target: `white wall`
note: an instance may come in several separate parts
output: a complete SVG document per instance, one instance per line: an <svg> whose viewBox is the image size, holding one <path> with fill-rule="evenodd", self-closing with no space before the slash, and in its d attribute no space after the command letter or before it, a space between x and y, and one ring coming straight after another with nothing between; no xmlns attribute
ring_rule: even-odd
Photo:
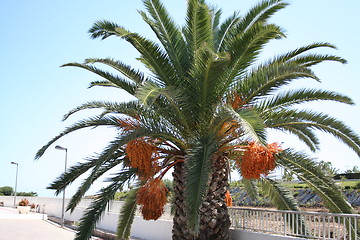
<svg viewBox="0 0 360 240"><path fill-rule="evenodd" d="M166 219L172 219L168 210L164 217L165 219L160 219L156 221L144 221L141 216L136 216L133 223L131 235L145 240L168 240L172 238L172 221ZM54 198L32 197L26 197L26 199L33 203L39 205L38 212L47 214L49 216L61 217L62 203L62 198ZM123 204L121 201L113 201L109 207L109 211L106 211L103 216L101 221L97 223L97 228L113 232L116 232L117 225L118 221L119 213ZM81 201L72 213L68 212L65 212L65 218L66 220L78 222L83 215L84 211L90 204L92 200L88 199L82 199ZM9 207L13 207L14 197L10 196L0 196L0 202L4 202L4 206ZM65 205L66 207L70 199L65 199ZM17 197L16 202L19 202L23 197Z"/></svg>
<svg viewBox="0 0 360 240"><path fill-rule="evenodd" d="M266 234L262 233L254 232L243 230L237 230L231 229L230 232L230 236L232 240L248 240L252 239L261 240L307 240L303 238L302 238L287 236L283 236Z"/></svg>

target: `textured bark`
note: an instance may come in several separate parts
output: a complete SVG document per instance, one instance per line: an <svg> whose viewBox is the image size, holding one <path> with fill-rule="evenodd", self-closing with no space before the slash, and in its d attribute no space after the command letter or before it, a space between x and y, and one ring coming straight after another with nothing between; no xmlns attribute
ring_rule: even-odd
<svg viewBox="0 0 360 240"><path fill-rule="evenodd" d="M173 231L173 240L229 240L229 234L230 220L225 200L226 189L228 181L228 175L229 171L227 165L226 159L222 157L215 159L212 165L212 173L211 175L209 189L204 202L200 209L200 230L199 235L195 235L194 232L190 231L187 225L184 194L185 187L184 174L184 166L183 163L176 165L173 173L174 181L175 207Z"/></svg>
<svg viewBox="0 0 360 240"><path fill-rule="evenodd" d="M174 190L174 207L173 230L172 229L173 236L173 240L190 240L194 239L194 235L187 226L187 222L186 213L184 193L185 192L184 165L182 162L175 165L173 174Z"/></svg>

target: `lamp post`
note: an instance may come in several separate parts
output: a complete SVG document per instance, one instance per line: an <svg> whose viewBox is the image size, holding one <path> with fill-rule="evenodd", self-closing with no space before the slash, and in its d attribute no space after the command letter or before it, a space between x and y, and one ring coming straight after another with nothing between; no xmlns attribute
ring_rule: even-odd
<svg viewBox="0 0 360 240"><path fill-rule="evenodd" d="M14 199L14 208L16 208L16 203L17 189L17 185L18 171L18 163L14 162L12 162L10 163L16 165L16 175L15 184Z"/></svg>
<svg viewBox="0 0 360 240"><path fill-rule="evenodd" d="M62 210L61 225L62 229L64 226L64 222L65 206L65 186L63 192L62 206ZM54 147L56 148L54 149L61 150L65 150L65 165L64 174L66 173L67 165L67 148L62 147L58 145Z"/></svg>

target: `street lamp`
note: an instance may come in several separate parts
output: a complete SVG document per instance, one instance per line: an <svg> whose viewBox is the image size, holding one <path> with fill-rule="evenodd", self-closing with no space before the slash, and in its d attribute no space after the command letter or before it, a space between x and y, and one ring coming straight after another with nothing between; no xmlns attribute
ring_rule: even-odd
<svg viewBox="0 0 360 240"><path fill-rule="evenodd" d="M15 185L14 200L14 208L16 208L16 203L17 189L17 185L18 171L18 163L14 162L12 162L10 163L16 165L16 176Z"/></svg>
<svg viewBox="0 0 360 240"><path fill-rule="evenodd" d="M64 226L64 221L65 205L65 186L63 190L62 208L61 227L63 228ZM54 147L56 148L54 149L61 150L65 150L65 165L64 174L66 174L67 164L67 148L62 147L58 145Z"/></svg>

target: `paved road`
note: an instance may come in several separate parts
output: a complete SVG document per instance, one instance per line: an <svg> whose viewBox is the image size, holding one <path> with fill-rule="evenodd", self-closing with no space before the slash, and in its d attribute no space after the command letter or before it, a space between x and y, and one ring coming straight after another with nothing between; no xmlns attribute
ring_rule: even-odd
<svg viewBox="0 0 360 240"><path fill-rule="evenodd" d="M17 210L12 208L0 207L0 240L73 240L75 236L75 232L71 230L61 228L60 226L52 223L46 220L42 220L42 216L33 213L31 214L18 214Z"/></svg>
<svg viewBox="0 0 360 240"><path fill-rule="evenodd" d="M0 207L0 240L73 240L76 234L74 230L67 228L61 228L60 225L45 219L47 219L46 214L31 213L27 214L19 214L17 209L12 208L8 207ZM136 238L132 238L132 240L140 240L142 239ZM100 239L96 237L92 237L93 240Z"/></svg>

